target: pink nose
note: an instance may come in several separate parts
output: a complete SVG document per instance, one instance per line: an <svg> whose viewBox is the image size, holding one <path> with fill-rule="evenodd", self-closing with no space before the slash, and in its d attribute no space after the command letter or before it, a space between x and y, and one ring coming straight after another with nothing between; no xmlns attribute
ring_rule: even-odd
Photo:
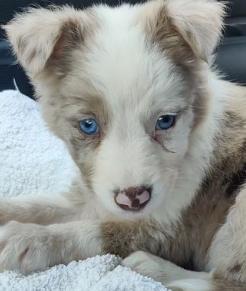
<svg viewBox="0 0 246 291"><path fill-rule="evenodd" d="M141 209L147 205L151 198L151 187L130 187L130 188L119 191L115 191L115 197L114 197L116 204L120 207L125 210L137 211Z"/></svg>

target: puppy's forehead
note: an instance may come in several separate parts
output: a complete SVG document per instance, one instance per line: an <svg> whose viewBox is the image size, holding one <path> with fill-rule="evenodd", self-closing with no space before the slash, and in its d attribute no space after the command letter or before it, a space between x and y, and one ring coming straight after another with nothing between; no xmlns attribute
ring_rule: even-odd
<svg viewBox="0 0 246 291"><path fill-rule="evenodd" d="M87 50L78 51L76 57L76 64L73 69L73 77L78 79L77 86L70 89L85 91L84 82L88 91L92 90L88 96L94 95L104 99L107 104L111 105L113 109L126 105L132 108L141 104L145 106L149 103L157 103L157 108L159 103L166 103L167 110L177 105L177 97L182 97L183 83L181 74L178 74L176 69L170 58L162 51L158 47L148 36L143 24L138 21L138 9L127 6L123 6L114 10L102 7L97 7L94 12L98 19L99 25L97 30L94 34L92 40L88 43ZM84 83L79 81L83 79Z"/></svg>

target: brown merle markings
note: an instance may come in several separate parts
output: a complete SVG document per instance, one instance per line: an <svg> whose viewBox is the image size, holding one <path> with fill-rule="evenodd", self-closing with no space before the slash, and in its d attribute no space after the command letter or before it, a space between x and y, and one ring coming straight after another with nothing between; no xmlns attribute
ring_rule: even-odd
<svg viewBox="0 0 246 291"><path fill-rule="evenodd" d="M146 24L146 36L151 35L151 42L158 45L159 48L170 56L177 65L181 65L184 68L194 68L196 63L196 57L191 47L188 43L183 37L177 26L173 22L172 18L170 17L166 7L164 6L159 9L157 14L154 19L149 19Z"/></svg>
<svg viewBox="0 0 246 291"><path fill-rule="evenodd" d="M51 70L55 69L59 73L59 77L61 78L69 73L73 67L73 59L72 54L73 50L78 49L82 51L86 47L82 45L93 37L95 31L98 26L98 21L94 14L93 8L89 8L82 11L80 15L78 15L78 19L65 19L60 29L60 31L55 41L53 52L47 61L47 69ZM54 14L56 11L54 9Z"/></svg>
<svg viewBox="0 0 246 291"><path fill-rule="evenodd" d="M237 273L241 271L242 267L242 265L241 264L238 264L234 265L234 266L230 268L229 272L233 273Z"/></svg>
<svg viewBox="0 0 246 291"><path fill-rule="evenodd" d="M241 129L246 125L246 120L241 117L234 112L230 111L226 111L228 112L225 112L225 124L227 128L238 129L242 128Z"/></svg>
<svg viewBox="0 0 246 291"><path fill-rule="evenodd" d="M71 59L70 61L71 51L81 45L84 41L84 35L85 31L83 31L80 23L76 20L69 20L65 21L61 28L56 40L53 51L46 64L48 69L54 69L54 68L60 72L62 77L66 72L66 74L70 71Z"/></svg>
<svg viewBox="0 0 246 291"><path fill-rule="evenodd" d="M29 250L29 247L25 248L25 249L21 254L19 258L19 261L21 264L27 254Z"/></svg>
<svg viewBox="0 0 246 291"><path fill-rule="evenodd" d="M76 114L76 117L67 118L66 122L70 124L72 128L71 135L69 142L71 143L70 151L74 160L80 169L83 174L86 181L88 187L91 188L91 181L94 171L94 159L98 152L100 146L108 130L110 116L109 110L106 105L102 98L95 96L90 96L86 99L78 98L73 98L73 104L80 108L81 114ZM98 122L101 131L97 134L92 136L88 136L81 132L79 128L79 120L84 116L84 112L90 112L91 117L95 117ZM67 109L69 111L69 105Z"/></svg>
<svg viewBox="0 0 246 291"><path fill-rule="evenodd" d="M226 177L223 183L227 186L226 187L225 193L228 197L233 195L239 192L242 187L245 183L246 179L246 163L245 163L242 168L242 169L237 172L232 174L230 177Z"/></svg>
<svg viewBox="0 0 246 291"><path fill-rule="evenodd" d="M240 190L246 181L246 141L244 132L246 128L246 120L233 112L227 111L225 115L223 134L219 136L217 140L219 147L215 149L215 157L219 162L215 169L218 173L218 179L221 180L221 186L224 190L225 196L229 198L236 195Z"/></svg>
<svg viewBox="0 0 246 291"><path fill-rule="evenodd" d="M224 121L224 127L222 131L216 139L215 156L211 163L211 167L203 181L199 190L190 207L183 212L182 224L179 225L177 231L176 244L179 239L188 245L191 250L188 254L188 260L182 265L194 270L201 270L205 268L207 261L207 254L215 233L224 224L226 217L235 201L238 193L245 183L246 173L245 121L242 117L238 116L231 112L228 112Z"/></svg>
<svg viewBox="0 0 246 291"><path fill-rule="evenodd" d="M212 286L212 290L210 291L246 291L246 287L245 283L237 282L239 281L228 280L217 274L214 274L214 276L211 282Z"/></svg>
<svg viewBox="0 0 246 291"><path fill-rule="evenodd" d="M165 244L167 235L161 228L158 224L152 221L137 220L139 221L119 222L109 222L103 223L102 227L103 245L103 249L105 253L109 253L118 255L124 258L131 254L132 252L140 250L150 252L150 253L159 255L161 257L165 256L165 250L166 246Z"/></svg>

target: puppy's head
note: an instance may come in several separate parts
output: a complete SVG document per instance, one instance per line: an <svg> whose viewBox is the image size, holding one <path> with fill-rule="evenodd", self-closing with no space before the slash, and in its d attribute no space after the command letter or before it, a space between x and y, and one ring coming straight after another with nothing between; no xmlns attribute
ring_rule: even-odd
<svg viewBox="0 0 246 291"><path fill-rule="evenodd" d="M111 8L104 6L96 6L90 9L81 11L68 7L45 9L34 9L18 16L5 27L7 34L19 61L25 69L34 85L42 107L44 116L51 129L66 142L73 158L79 167L89 187L102 205L112 212L120 215L137 217L151 212L160 207L167 211L186 199L180 189L180 182L186 179L183 169L189 157L194 129L206 119L206 109L207 99L205 71L220 34L222 24L223 6L217 2L206 0L169 0L148 2L142 5Z"/></svg>

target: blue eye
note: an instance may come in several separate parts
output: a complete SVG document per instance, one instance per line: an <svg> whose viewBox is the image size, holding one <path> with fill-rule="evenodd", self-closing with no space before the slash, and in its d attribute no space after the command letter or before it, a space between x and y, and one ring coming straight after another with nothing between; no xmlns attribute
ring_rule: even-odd
<svg viewBox="0 0 246 291"><path fill-rule="evenodd" d="M158 130L166 130L170 128L175 125L176 119L176 115L172 114L166 114L168 115L163 115L159 117L156 123L156 125L155 129Z"/></svg>
<svg viewBox="0 0 246 291"><path fill-rule="evenodd" d="M99 127L95 119L89 118L88 119L84 119L79 122L80 130L87 135L94 135L98 133L99 129Z"/></svg>

